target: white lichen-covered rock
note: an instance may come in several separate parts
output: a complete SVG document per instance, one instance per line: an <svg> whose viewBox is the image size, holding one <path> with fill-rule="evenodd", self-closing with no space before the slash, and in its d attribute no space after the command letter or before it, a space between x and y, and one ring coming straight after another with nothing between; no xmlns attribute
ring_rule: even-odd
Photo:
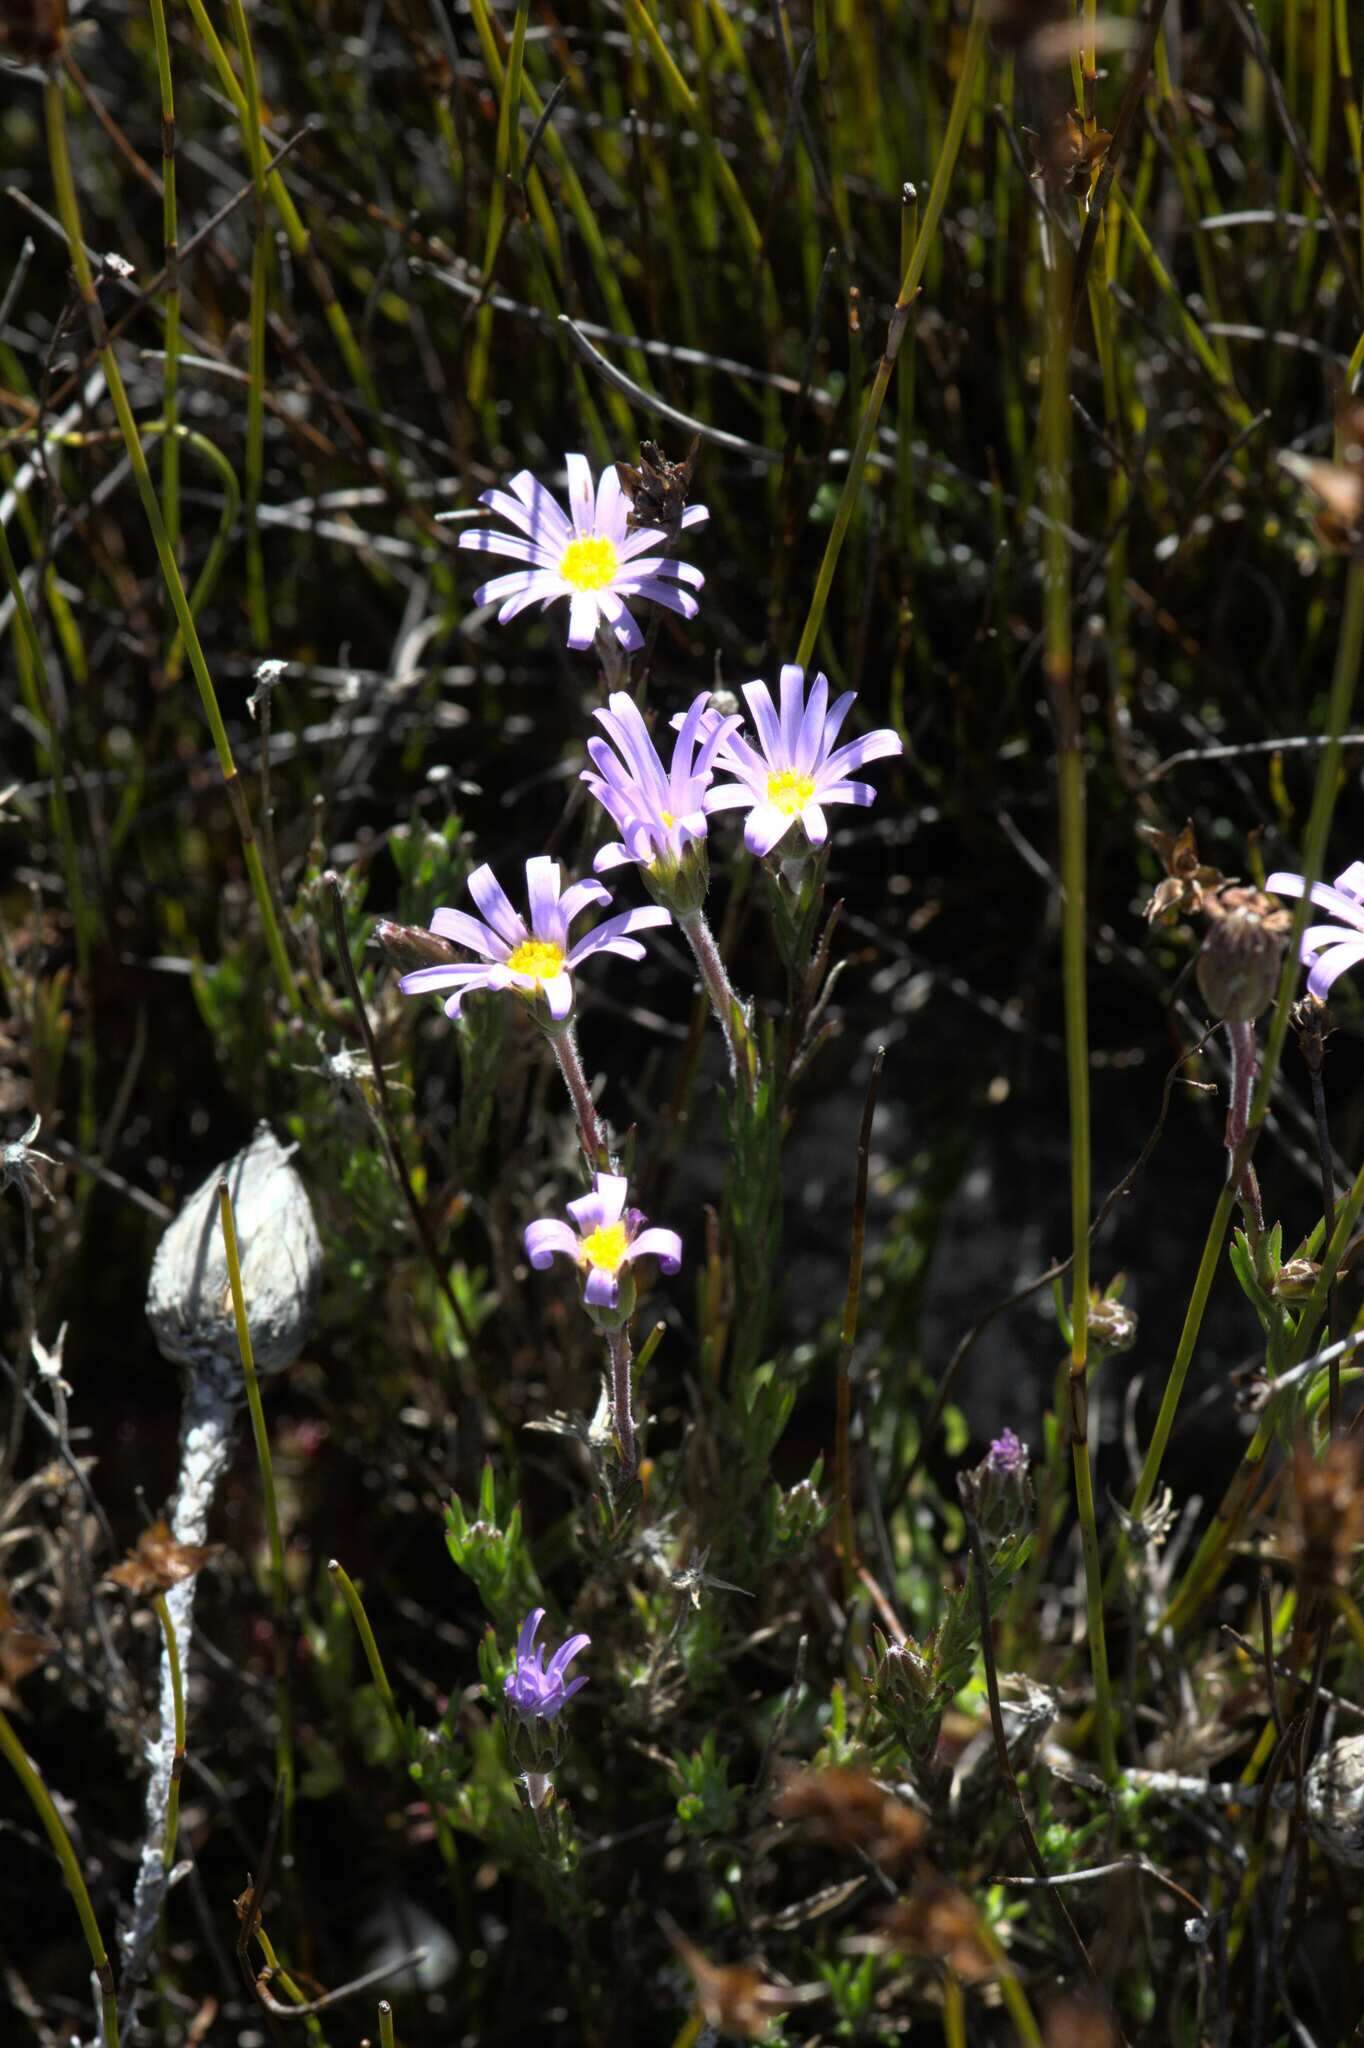
<svg viewBox="0 0 1364 2048"><path fill-rule="evenodd" d="M1364 1735L1340 1739L1321 1752L1313 1762L1303 1783L1308 1831L1331 1860L1354 1869L1364 1869Z"/></svg>
<svg viewBox="0 0 1364 2048"><path fill-rule="evenodd" d="M220 1217L218 1183L227 1178L238 1239L244 1297L257 1369L280 1370L297 1358L312 1326L321 1277L322 1249L305 1185L268 1125L261 1122L246 1149L208 1176L165 1231L154 1258L146 1307L159 1349L166 1358L192 1368L227 1364L240 1371L236 1329Z"/></svg>

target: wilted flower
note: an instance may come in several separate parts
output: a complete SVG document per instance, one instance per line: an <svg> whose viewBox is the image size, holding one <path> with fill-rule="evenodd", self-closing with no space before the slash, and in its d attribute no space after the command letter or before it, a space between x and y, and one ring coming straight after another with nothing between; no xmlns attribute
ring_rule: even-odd
<svg viewBox="0 0 1364 2048"><path fill-rule="evenodd" d="M593 953L610 952L636 961L644 958L644 948L628 934L670 922L669 913L659 906L647 906L611 917L570 947L569 926L590 904L610 904L610 893L595 879L581 880L562 892L559 864L549 857L535 857L525 863L530 925L514 909L488 865L481 866L469 876L468 889L483 917L482 921L450 907L436 910L430 931L482 956L483 963L426 966L401 977L404 994L449 988L455 992L445 1002L446 1015L456 1019L465 996L478 990L510 990L533 1000L543 994L552 1022L562 1024L573 1011L573 972Z"/></svg>
<svg viewBox="0 0 1364 2048"><path fill-rule="evenodd" d="M918 1847L927 1831L924 1819L866 1771L836 1767L798 1768L788 1771L772 1806L781 1819L810 1821L818 1837L836 1847L865 1852L876 1862L892 1867Z"/></svg>
<svg viewBox="0 0 1364 2048"><path fill-rule="evenodd" d="M1261 1014L1274 997L1291 919L1268 895L1247 886L1229 885L1206 897L1203 906L1210 922L1196 965L1199 989L1213 1014L1228 1024L1248 1024Z"/></svg>
<svg viewBox="0 0 1364 2048"><path fill-rule="evenodd" d="M621 462L616 463L615 472L631 508L627 523L630 532L652 526L672 537L685 522L686 504L700 435L694 437L688 455L679 463L666 457L658 444L648 440L640 443L640 467Z"/></svg>
<svg viewBox="0 0 1364 2048"><path fill-rule="evenodd" d="M802 668L787 664L780 669L780 717L764 683L755 680L742 687L758 731L759 750L735 735L721 742L716 765L738 777L737 782L713 786L705 798L706 811L746 807L745 845L756 858L767 854L799 822L811 847L823 846L829 833L822 806L835 802L869 806L876 794L870 785L846 778L871 760L903 752L899 735L889 728L878 729L838 748L833 744L856 694L846 691L829 708L827 678L817 673L806 701Z"/></svg>
<svg viewBox="0 0 1364 2048"><path fill-rule="evenodd" d="M601 1172L594 1175L594 1192L567 1204L575 1226L548 1217L534 1221L525 1229L525 1249L532 1265L539 1271L548 1268L556 1254L566 1255L587 1272L583 1298L591 1306L609 1309L618 1307L622 1273L636 1258L653 1254L667 1274L680 1270L683 1243L674 1230L646 1226L641 1211L626 1208L627 1177Z"/></svg>
<svg viewBox="0 0 1364 2048"><path fill-rule="evenodd" d="M498 617L504 623L536 601L544 607L565 596L570 602L568 645L589 648L603 617L627 650L640 648L643 638L624 600L644 597L690 619L699 607L684 585L701 588L705 579L699 570L658 553L669 537L654 526L628 531L631 508L614 466L605 467L594 491L590 467L583 454L566 455L571 520L555 499L527 470L510 479L510 494L494 489L483 493L479 501L506 519L516 531L508 534L487 526L460 534L460 547L528 563L528 568L493 578L474 593L478 604L503 600ZM682 511L678 525L686 529L708 519L707 508L697 505Z"/></svg>
<svg viewBox="0 0 1364 2048"><path fill-rule="evenodd" d="M1301 960L1310 965L1308 992L1323 1004L1338 976L1364 960L1364 862L1353 862L1332 883L1313 882L1310 894L1312 903L1332 913L1339 923L1310 926L1301 935ZM1301 875L1280 871L1269 876L1265 886L1270 893L1297 898L1305 894L1305 879Z"/></svg>
<svg viewBox="0 0 1364 2048"><path fill-rule="evenodd" d="M697 906L704 895L707 877L703 845L708 828L704 803L718 747L739 727L740 718L706 719L710 693L699 695L681 721L669 769L665 769L638 707L627 692L615 692L595 715L609 739L591 738L587 750L593 766L580 776L622 832L622 840L602 846L593 863L599 872L631 862L641 867L655 892L680 912Z"/></svg>
<svg viewBox="0 0 1364 2048"><path fill-rule="evenodd" d="M585 1674L565 1683L565 1675L570 1662L590 1644L590 1637L582 1632L569 1638L553 1655L546 1667L544 1645L535 1646L535 1638L545 1614L544 1608L535 1608L525 1617L518 1639L515 1662L503 1685L510 1709L524 1721L547 1721L555 1719L569 1699L588 1682Z"/></svg>

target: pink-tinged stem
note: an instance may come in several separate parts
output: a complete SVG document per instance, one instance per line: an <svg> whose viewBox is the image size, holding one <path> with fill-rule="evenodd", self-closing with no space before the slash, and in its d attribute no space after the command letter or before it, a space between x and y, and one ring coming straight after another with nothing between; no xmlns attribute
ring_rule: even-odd
<svg viewBox="0 0 1364 2048"><path fill-rule="evenodd" d="M745 1008L730 981L713 934L703 912L699 909L690 915L679 919L680 926L696 960L702 981L726 1041L732 1079L742 1081L746 1095L752 1097L756 1073L755 1048Z"/></svg>
<svg viewBox="0 0 1364 2048"><path fill-rule="evenodd" d="M581 1146L592 1171L610 1171L611 1160L578 1050L572 1024L568 1022L549 1033L556 1059L573 1104Z"/></svg>
<svg viewBox="0 0 1364 2048"><path fill-rule="evenodd" d="M628 1331L623 1327L607 1332L607 1341L611 1362L613 1419L620 1450L624 1478L627 1483L635 1476L637 1461L634 1420L632 1410L632 1351Z"/></svg>
<svg viewBox="0 0 1364 2048"><path fill-rule="evenodd" d="M1225 1138L1225 1145L1233 1160L1247 1133L1250 1107L1258 1063L1255 1029L1251 1021L1227 1021L1225 1025L1230 1050L1231 1081ZM1258 1180L1252 1165L1247 1164L1240 1181L1239 1194L1255 1229L1263 1232L1264 1222Z"/></svg>

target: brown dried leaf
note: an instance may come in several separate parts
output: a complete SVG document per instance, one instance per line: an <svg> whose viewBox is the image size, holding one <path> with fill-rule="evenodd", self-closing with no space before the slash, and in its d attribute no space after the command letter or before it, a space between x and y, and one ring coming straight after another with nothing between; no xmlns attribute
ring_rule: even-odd
<svg viewBox="0 0 1364 2048"><path fill-rule="evenodd" d="M15 1690L30 1673L46 1661L56 1648L55 1642L45 1635L26 1626L15 1613L4 1589L0 1587L0 1705L11 1709L19 1704Z"/></svg>
<svg viewBox="0 0 1364 2048"><path fill-rule="evenodd" d="M822 1994L820 1986L786 1987L770 1983L754 1965L715 1965L664 1915L663 1924L671 1944L693 1978L697 2002L708 2025L723 2034L747 2040L761 2040L781 2014Z"/></svg>
<svg viewBox="0 0 1364 2048"><path fill-rule="evenodd" d="M985 1941L976 1907L967 1894L934 1872L924 1872L909 1894L888 1912L883 1925L893 1945L910 1953L931 1956L945 1963L965 1983L976 1983L999 1974L1000 1968Z"/></svg>

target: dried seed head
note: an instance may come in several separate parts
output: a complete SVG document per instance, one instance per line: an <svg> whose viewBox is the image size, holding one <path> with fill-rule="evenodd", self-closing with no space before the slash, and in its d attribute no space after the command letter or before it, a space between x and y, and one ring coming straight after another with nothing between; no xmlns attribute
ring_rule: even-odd
<svg viewBox="0 0 1364 2048"><path fill-rule="evenodd" d="M244 1151L208 1176L168 1227L157 1249L149 1282L147 1311L161 1354L192 1369L215 1365L240 1384L238 1343L220 1219L218 1188L224 1178L229 1186L239 1247L242 1282L257 1368L266 1371L283 1369L298 1357L312 1325L322 1273L322 1250L308 1194L289 1156L263 1122Z"/></svg>
<svg viewBox="0 0 1364 2048"><path fill-rule="evenodd" d="M57 1645L51 1638L24 1625L12 1608L6 1591L0 1586L0 1707L14 1710L19 1704L16 1693L19 1683L56 1651Z"/></svg>
<svg viewBox="0 0 1364 2048"><path fill-rule="evenodd" d="M1274 998L1292 917L1276 900L1247 885L1227 885L1203 900L1209 923L1197 964L1197 979L1203 998L1215 1016L1227 1023L1247 1023L1258 1017Z"/></svg>
<svg viewBox="0 0 1364 2048"><path fill-rule="evenodd" d="M1281 1265L1270 1290L1277 1299L1287 1302L1301 1302L1309 1297L1320 1272L1320 1263L1309 1258L1301 1257L1287 1260Z"/></svg>
<svg viewBox="0 0 1364 2048"><path fill-rule="evenodd" d="M173 1538L168 1524L162 1520L145 1529L123 1562L106 1573L107 1580L140 1597L152 1597L193 1576L224 1547L220 1544L192 1545L177 1543Z"/></svg>
<svg viewBox="0 0 1364 2048"><path fill-rule="evenodd" d="M1360 1487L1360 1454L1353 1439L1334 1437L1319 1460L1308 1442L1300 1441L1294 1451L1288 1528L1283 1539L1283 1556L1297 1571L1303 1591L1323 1592L1350 1584L1356 1548L1364 1541L1364 1494Z"/></svg>
<svg viewBox="0 0 1364 2048"><path fill-rule="evenodd" d="M907 1895L889 1911L882 1925L891 1945L912 1954L926 1955L945 1961L964 1983L974 1983L998 1975L1000 1970L983 1936L977 1910L967 1894L934 1872L925 1871Z"/></svg>
<svg viewBox="0 0 1364 2048"><path fill-rule="evenodd" d="M1200 861L1192 821L1188 821L1178 834L1172 834L1148 825L1138 828L1164 865L1165 875L1145 907L1144 914L1148 922L1171 922L1177 917L1197 913L1204 908L1204 892L1218 887L1225 881L1220 871Z"/></svg>
<svg viewBox="0 0 1364 2048"><path fill-rule="evenodd" d="M666 458L657 443L647 440L640 444L640 467L621 462L615 465L620 486L631 506L626 529L655 528L673 536L678 532L686 505L699 440L696 436L683 462L673 462Z"/></svg>
<svg viewBox="0 0 1364 2048"><path fill-rule="evenodd" d="M1035 175L1052 195L1065 193L1088 199L1114 137L1093 121L1086 121L1077 109L1071 108L1050 120L1042 133L1024 129L1035 159Z"/></svg>
<svg viewBox="0 0 1364 2048"><path fill-rule="evenodd" d="M844 1768L794 1769L787 1774L773 1803L773 1811L783 1819L809 1821L819 1839L841 1848L863 1851L885 1867L892 1867L918 1848L926 1829L923 1819L866 1772Z"/></svg>
<svg viewBox="0 0 1364 2048"><path fill-rule="evenodd" d="M1114 1295L1095 1295L1091 1297L1087 1317L1087 1326L1091 1345L1109 1354L1126 1352L1134 1346L1138 1331L1138 1322L1135 1312Z"/></svg>
<svg viewBox="0 0 1364 2048"><path fill-rule="evenodd" d="M1317 1755L1303 1783L1308 1831L1330 1859L1353 1869L1364 1869L1364 1735L1340 1739Z"/></svg>

